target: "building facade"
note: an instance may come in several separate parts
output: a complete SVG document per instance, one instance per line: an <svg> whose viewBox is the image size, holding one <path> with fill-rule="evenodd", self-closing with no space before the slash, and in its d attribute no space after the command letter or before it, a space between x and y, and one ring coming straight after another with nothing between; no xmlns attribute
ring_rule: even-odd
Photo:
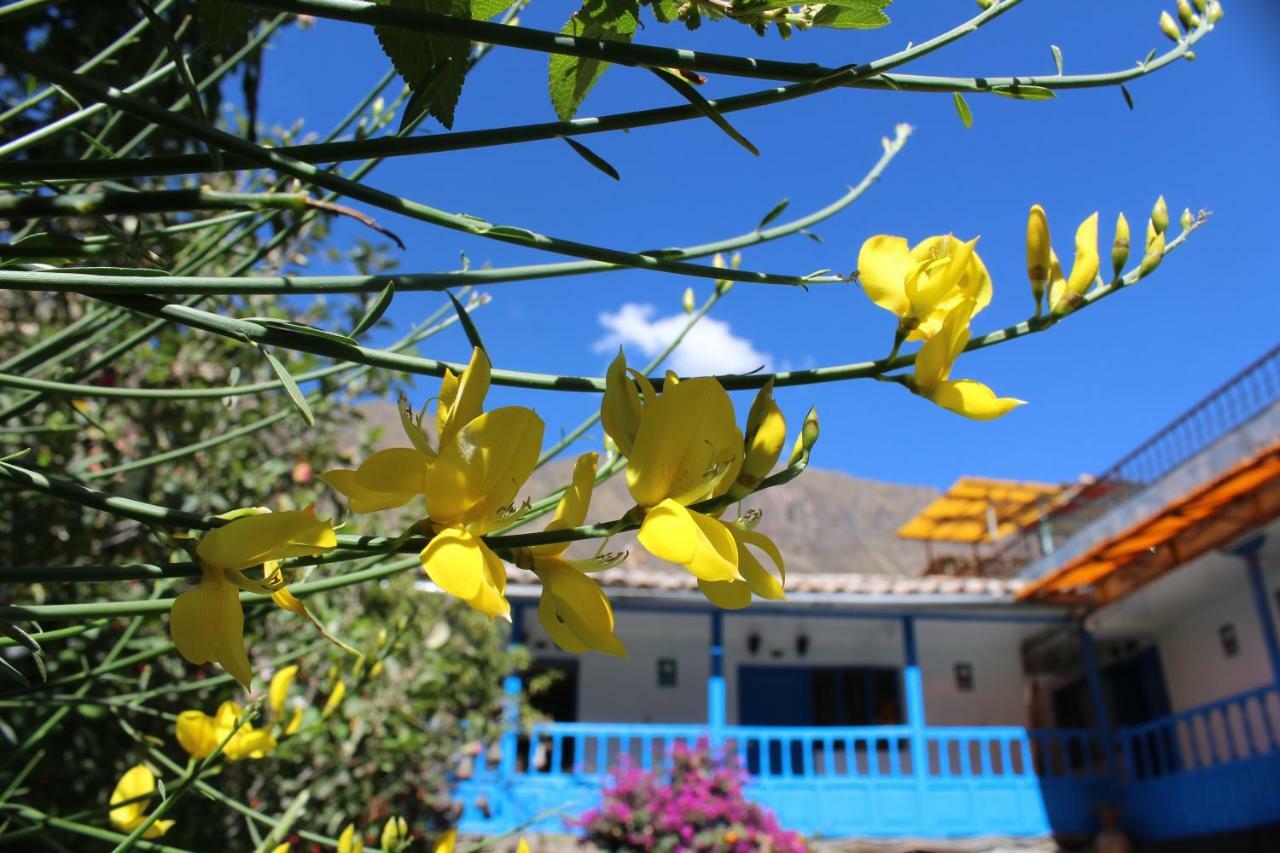
<svg viewBox="0 0 1280 853"><path fill-rule="evenodd" d="M457 782L464 832L564 831L565 821L595 804L604 778L621 761L659 769L673 744L704 741L733 754L749 775L748 794L777 812L783 825L816 837L1086 836L1098 828L1101 811L1113 812L1129 835L1142 839L1206 837L1280 822L1280 374L1277 348L1108 471L1084 484L1042 495L1047 504L1030 516L1018 511L1012 534L988 507L989 530L1002 536L954 576L882 577L833 572L789 578L787 602L725 613L708 607L684 573L618 569L604 575L629 661L563 655L542 632L534 611L538 588L518 572L512 577L513 639L534 651L538 670L561 674L541 703L549 722L514 727Z"/></svg>

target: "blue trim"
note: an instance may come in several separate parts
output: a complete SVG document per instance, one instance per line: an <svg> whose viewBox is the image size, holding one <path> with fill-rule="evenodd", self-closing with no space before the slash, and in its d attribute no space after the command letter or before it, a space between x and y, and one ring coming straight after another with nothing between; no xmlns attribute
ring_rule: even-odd
<svg viewBox="0 0 1280 853"><path fill-rule="evenodd" d="M707 715L711 741L718 746L721 742L722 734L727 722L726 699L726 689L724 671L723 613L717 609L710 612L710 663L707 687Z"/></svg>
<svg viewBox="0 0 1280 853"><path fill-rule="evenodd" d="M1245 561L1254 600L1264 641L1268 651L1274 684L1280 687L1280 639L1271 610L1261 564L1260 553L1265 537L1260 534L1253 537L1235 549L1235 553Z"/></svg>
<svg viewBox="0 0 1280 853"><path fill-rule="evenodd" d="M503 681L503 718L505 729L501 739L500 772L508 778L516 773L517 763L520 696L523 689L523 683L519 674L513 672L506 675ZM511 623L508 641L508 649L521 645L525 640L524 624L525 606L519 602L513 602L511 608Z"/></svg>

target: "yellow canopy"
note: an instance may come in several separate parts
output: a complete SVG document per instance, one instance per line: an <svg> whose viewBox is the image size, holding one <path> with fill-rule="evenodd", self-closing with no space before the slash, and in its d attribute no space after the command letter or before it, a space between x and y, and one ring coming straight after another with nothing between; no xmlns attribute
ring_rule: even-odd
<svg viewBox="0 0 1280 853"><path fill-rule="evenodd" d="M963 476L941 496L896 531L899 538L936 541L977 543L997 540L1036 521L1064 491L1064 486Z"/></svg>

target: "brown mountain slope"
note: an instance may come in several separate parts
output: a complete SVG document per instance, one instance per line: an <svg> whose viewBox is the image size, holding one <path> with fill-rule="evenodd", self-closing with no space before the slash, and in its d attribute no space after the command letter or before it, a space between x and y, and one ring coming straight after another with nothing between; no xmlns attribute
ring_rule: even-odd
<svg viewBox="0 0 1280 853"><path fill-rule="evenodd" d="M781 488L765 491L744 502L744 507L760 509L764 514L759 529L774 539L785 557L789 572L846 572L863 574L918 575L926 563L921 543L899 540L894 531L940 494L934 487L903 485L853 477L840 472L810 468L800 478ZM597 488L588 520L601 521L617 518L633 506L621 475ZM373 402L361 407L368 426L384 426L381 447L406 446L395 407L387 403ZM567 483L574 457L566 456L536 472L525 492L534 499ZM610 543L610 550L629 550L629 564L642 565L657 562L636 546L633 536L620 536ZM592 446L585 440L579 444L583 452Z"/></svg>

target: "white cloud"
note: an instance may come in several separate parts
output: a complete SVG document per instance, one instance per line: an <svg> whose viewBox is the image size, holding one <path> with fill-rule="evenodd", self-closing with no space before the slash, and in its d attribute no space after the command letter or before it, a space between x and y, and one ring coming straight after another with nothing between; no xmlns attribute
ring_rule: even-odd
<svg viewBox="0 0 1280 853"><path fill-rule="evenodd" d="M701 319L689 332L668 359L666 366L683 376L748 372L759 369L772 370L771 355L757 351L749 339L734 335L727 322L708 316ZM650 358L664 350L687 324L688 316L682 313L654 319L656 308L650 304L625 303L614 313L605 312L599 315L599 322L607 333L593 344L595 352L609 352L622 346L632 353L638 352Z"/></svg>

